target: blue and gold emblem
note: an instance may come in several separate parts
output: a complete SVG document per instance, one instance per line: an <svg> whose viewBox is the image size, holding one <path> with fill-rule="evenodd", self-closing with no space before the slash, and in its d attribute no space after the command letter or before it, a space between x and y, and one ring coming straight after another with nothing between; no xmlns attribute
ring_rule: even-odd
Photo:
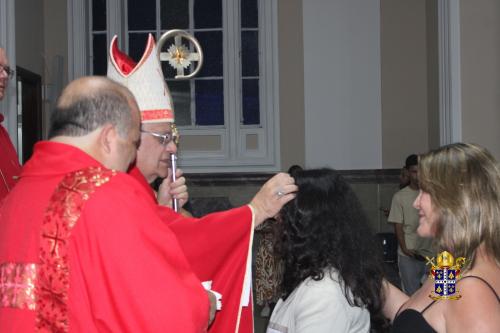
<svg viewBox="0 0 500 333"><path fill-rule="evenodd" d="M461 296L456 288L457 281L461 278L460 273L461 268L465 262L465 257L460 257L455 259L452 254L446 251L442 251L437 258L437 266L433 263L434 258L431 259L427 258L428 264L432 264L431 275L434 280L434 291L428 296L434 300L445 299L449 299L456 300L461 298Z"/></svg>

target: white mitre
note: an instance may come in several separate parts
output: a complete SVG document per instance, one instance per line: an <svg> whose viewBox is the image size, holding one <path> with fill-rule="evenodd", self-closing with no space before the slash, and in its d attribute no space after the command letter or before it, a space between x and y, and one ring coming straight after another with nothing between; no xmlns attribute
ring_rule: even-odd
<svg viewBox="0 0 500 333"><path fill-rule="evenodd" d="M159 60L157 56L157 50L153 36L149 34L145 51L141 59L137 64L128 56L119 50L117 44L117 36L113 37L110 47L109 52L107 76L111 79L127 87L133 94L137 101L141 114L141 121L145 123L174 122L174 114L171 96L165 81Z"/></svg>

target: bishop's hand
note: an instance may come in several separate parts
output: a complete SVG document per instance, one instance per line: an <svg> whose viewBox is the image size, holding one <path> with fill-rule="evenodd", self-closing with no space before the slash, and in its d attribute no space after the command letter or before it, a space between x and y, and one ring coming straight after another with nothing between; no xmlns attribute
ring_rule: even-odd
<svg viewBox="0 0 500 333"><path fill-rule="evenodd" d="M180 168L177 168L176 173L176 181L172 182L172 172L170 168L168 171L168 176L164 179L159 187L158 191L157 200L159 205L166 206L172 208L172 199L176 198L178 201L179 207L181 207L189 200L189 195L187 187L185 178L182 176L183 172Z"/></svg>
<svg viewBox="0 0 500 333"><path fill-rule="evenodd" d="M295 193L298 189L294 182L294 180L288 173L278 173L266 182L255 196L250 203L255 213L255 226L257 226L267 219L275 217L284 205L295 197Z"/></svg>

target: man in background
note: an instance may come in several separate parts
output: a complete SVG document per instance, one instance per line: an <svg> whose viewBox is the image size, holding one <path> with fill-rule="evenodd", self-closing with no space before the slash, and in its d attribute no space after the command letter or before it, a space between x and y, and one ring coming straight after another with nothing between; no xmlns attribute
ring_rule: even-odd
<svg viewBox="0 0 500 333"><path fill-rule="evenodd" d="M21 168L16 151L5 128L1 124L5 117L0 113L0 192L0 204L15 184ZM4 99L9 80L14 77L14 71L9 67L9 63L4 49L0 46L0 102Z"/></svg>
<svg viewBox="0 0 500 333"><path fill-rule="evenodd" d="M408 171L409 179L409 183L395 194L392 200L388 221L394 224L395 232L398 242L398 265L403 289L408 295L412 295L420 287L421 279L426 273L425 256L433 257L432 246L432 240L419 237L417 233L417 229L419 225L419 220L418 211L413 207L413 203L418 195L419 191L418 174L418 156L414 154L407 157L404 168Z"/></svg>

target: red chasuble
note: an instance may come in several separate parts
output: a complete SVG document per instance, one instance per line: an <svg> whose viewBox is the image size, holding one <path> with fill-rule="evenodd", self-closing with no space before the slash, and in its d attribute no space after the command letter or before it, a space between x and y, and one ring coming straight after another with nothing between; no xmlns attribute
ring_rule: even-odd
<svg viewBox="0 0 500 333"><path fill-rule="evenodd" d="M156 207L150 203L149 194L127 174L107 170L89 156L74 147L50 142L36 144L33 158L26 163L19 182L7 198L0 212L0 332L23 332L44 331L81 332L205 332L208 318L208 300L199 280L192 272L173 233L157 216Z"/></svg>
<svg viewBox="0 0 500 333"><path fill-rule="evenodd" d="M16 151L14 147L11 142L7 132L4 127L0 124L0 205L3 199L14 186L20 173L21 169ZM0 122L1 124L4 118L0 113Z"/></svg>
<svg viewBox="0 0 500 333"><path fill-rule="evenodd" d="M249 333L253 332L253 303L251 299L245 307L240 306L241 302L247 261L251 260L250 254L253 237L253 215L249 206L245 206L221 212L213 213L201 218L187 218L178 214L169 208L157 205L158 214L167 224L175 234L193 270L201 281L212 281L212 289L222 294L222 310L217 312L215 320L209 329L209 333ZM152 201L156 202L155 194L137 167L128 172L147 190Z"/></svg>

